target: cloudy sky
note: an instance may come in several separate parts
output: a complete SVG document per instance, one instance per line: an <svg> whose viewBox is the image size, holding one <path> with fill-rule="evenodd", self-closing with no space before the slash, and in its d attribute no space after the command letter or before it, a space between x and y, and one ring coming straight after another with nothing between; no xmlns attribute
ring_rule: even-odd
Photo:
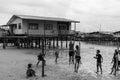
<svg viewBox="0 0 120 80"><path fill-rule="evenodd" d="M71 19L80 21L79 25L78 23L77 26L77 30L84 32L89 32L96 31L100 30L100 23L101 25L101 30L104 31L119 31L120 29L120 0L0 0L0 25L6 24L10 17L14 14L23 14L27 15L44 16L57 17L61 17Z"/></svg>

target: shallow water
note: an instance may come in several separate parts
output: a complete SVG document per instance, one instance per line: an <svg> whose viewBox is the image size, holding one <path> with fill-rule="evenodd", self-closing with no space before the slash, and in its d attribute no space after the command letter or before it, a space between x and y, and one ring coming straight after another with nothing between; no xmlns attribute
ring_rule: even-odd
<svg viewBox="0 0 120 80"><path fill-rule="evenodd" d="M45 68L45 74L47 74L47 77L43 78L41 76L41 64L40 62L38 69L35 65L37 61L37 54L38 54L40 50L36 50L28 49L30 50L24 49L8 48L5 50L1 49L3 48L1 46L0 53L0 80L26 80L25 75L26 68L28 63L33 63L34 68L36 71L38 76L39 76L38 80L120 80L120 72L118 72L116 77L112 75L109 75L109 74L111 70L112 64L109 62L111 62L114 51L116 48L117 47L107 46L95 45L83 43L81 41L81 51L82 63L79 69L79 71L78 73L74 73L74 65L69 65L68 61L69 57L68 54L68 50L60 50L60 57L58 60L58 64L55 64L54 59L55 59L53 53L55 52L53 51L48 52L47 56L46 57L47 65ZM102 65L103 70L103 74L102 75L100 74L98 75L94 72L96 72L96 61L93 57L96 55L96 51L98 48L101 52L102 57L103 56L104 61ZM76 42L75 45L80 43L78 42ZM65 46L66 44L64 43L63 45Z"/></svg>

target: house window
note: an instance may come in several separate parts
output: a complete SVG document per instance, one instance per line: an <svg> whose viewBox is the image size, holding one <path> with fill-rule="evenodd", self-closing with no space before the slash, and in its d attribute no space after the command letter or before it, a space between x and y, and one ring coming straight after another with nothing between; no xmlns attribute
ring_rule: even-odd
<svg viewBox="0 0 120 80"><path fill-rule="evenodd" d="M18 24L18 29L21 29L21 23Z"/></svg>
<svg viewBox="0 0 120 80"><path fill-rule="evenodd" d="M29 23L29 29L32 30L38 30L38 24L36 23Z"/></svg>
<svg viewBox="0 0 120 80"><path fill-rule="evenodd" d="M47 30L53 30L53 24L45 24L44 29Z"/></svg>
<svg viewBox="0 0 120 80"><path fill-rule="evenodd" d="M59 30L68 30L67 27L67 25L65 24L59 24Z"/></svg>

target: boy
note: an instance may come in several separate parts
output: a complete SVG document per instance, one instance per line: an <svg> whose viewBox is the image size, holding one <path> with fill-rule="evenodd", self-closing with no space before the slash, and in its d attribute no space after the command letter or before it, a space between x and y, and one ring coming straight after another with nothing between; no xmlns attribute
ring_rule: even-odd
<svg viewBox="0 0 120 80"><path fill-rule="evenodd" d="M112 75L113 71L115 76L116 74L118 63L118 52L119 51L115 50L111 64L112 62L113 64L112 69L110 75L111 73Z"/></svg>
<svg viewBox="0 0 120 80"><path fill-rule="evenodd" d="M57 59L59 58L59 54L58 47L55 52L55 61L57 64Z"/></svg>
<svg viewBox="0 0 120 80"><path fill-rule="evenodd" d="M32 68L32 64L28 64L28 68L26 72L26 78L33 77L34 76L35 77L36 76L35 72Z"/></svg>
<svg viewBox="0 0 120 80"><path fill-rule="evenodd" d="M74 65L74 43L71 42L73 41L70 41L69 46L69 64L72 62Z"/></svg>
<svg viewBox="0 0 120 80"><path fill-rule="evenodd" d="M44 61L45 64L46 62L44 58L44 55L40 53L37 57L38 57L38 61L36 65L37 67L40 61Z"/></svg>
<svg viewBox="0 0 120 80"><path fill-rule="evenodd" d="M117 70L119 70L120 64L120 50L118 50L118 63Z"/></svg>
<svg viewBox="0 0 120 80"><path fill-rule="evenodd" d="M79 67L79 63L81 63L81 59L79 46L77 45L76 44L75 56L75 72L78 72Z"/></svg>
<svg viewBox="0 0 120 80"><path fill-rule="evenodd" d="M97 59L97 65L96 63L97 68L97 72L96 73L100 72L99 71L99 67L101 71L101 75L102 73L102 66L103 58L101 54L100 55L100 50L97 50L96 54L97 52L96 57L93 58Z"/></svg>

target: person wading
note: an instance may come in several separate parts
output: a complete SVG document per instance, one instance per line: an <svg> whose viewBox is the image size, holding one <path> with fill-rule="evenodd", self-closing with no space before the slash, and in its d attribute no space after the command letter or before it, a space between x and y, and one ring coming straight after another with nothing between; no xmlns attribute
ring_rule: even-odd
<svg viewBox="0 0 120 80"><path fill-rule="evenodd" d="M119 51L115 50L111 64L112 62L113 64L112 69L110 75L111 73L112 75L113 71L115 76L116 74L118 63L118 52Z"/></svg>
<svg viewBox="0 0 120 80"><path fill-rule="evenodd" d="M101 75L102 73L102 66L103 58L101 54L100 55L100 50L97 50L96 55L94 58L97 59L97 65L96 63L97 68L97 72L96 73L100 72L99 71L99 67L101 71Z"/></svg>
<svg viewBox="0 0 120 80"><path fill-rule="evenodd" d="M79 67L79 63L81 63L81 58L80 53L80 49L78 45L76 45L75 56L75 72L78 72Z"/></svg>
<svg viewBox="0 0 120 80"><path fill-rule="evenodd" d="M74 43L71 41L70 40L69 47L69 64L71 64L71 61L74 65Z"/></svg>
<svg viewBox="0 0 120 80"><path fill-rule="evenodd" d="M37 57L38 57L38 61L36 65L37 67L40 61L44 61L45 66L46 64L46 60L45 62L44 56L41 52Z"/></svg>

